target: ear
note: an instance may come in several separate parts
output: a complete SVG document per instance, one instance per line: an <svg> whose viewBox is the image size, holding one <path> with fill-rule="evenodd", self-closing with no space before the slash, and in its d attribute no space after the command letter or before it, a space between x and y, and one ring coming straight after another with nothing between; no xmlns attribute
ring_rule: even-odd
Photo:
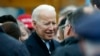
<svg viewBox="0 0 100 56"><path fill-rule="evenodd" d="M74 36L74 37L78 35L75 33L74 28L73 30L71 24L68 32L69 37L70 36Z"/></svg>
<svg viewBox="0 0 100 56"><path fill-rule="evenodd" d="M65 27L64 32L64 36L65 38L69 36L70 34L71 29L71 25L69 24Z"/></svg>
<svg viewBox="0 0 100 56"><path fill-rule="evenodd" d="M34 27L35 30L36 28L36 21L33 20L32 23Z"/></svg>
<svg viewBox="0 0 100 56"><path fill-rule="evenodd" d="M67 35L70 35L71 34L71 30L72 28L70 24L68 24L68 28Z"/></svg>

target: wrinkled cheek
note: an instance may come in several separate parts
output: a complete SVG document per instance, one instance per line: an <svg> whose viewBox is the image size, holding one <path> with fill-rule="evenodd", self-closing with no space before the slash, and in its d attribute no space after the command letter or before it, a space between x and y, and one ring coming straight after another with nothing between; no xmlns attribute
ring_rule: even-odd
<svg viewBox="0 0 100 56"><path fill-rule="evenodd" d="M38 27L37 29L36 27L36 32L40 35L42 35L44 31L43 30L42 28Z"/></svg>

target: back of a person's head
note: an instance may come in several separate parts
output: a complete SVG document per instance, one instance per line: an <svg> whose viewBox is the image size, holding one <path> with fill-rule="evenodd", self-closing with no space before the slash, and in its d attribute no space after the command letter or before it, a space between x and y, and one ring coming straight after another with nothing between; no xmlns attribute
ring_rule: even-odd
<svg viewBox="0 0 100 56"><path fill-rule="evenodd" d="M8 21L13 22L17 24L17 20L11 15L4 15L0 17L0 23L8 22L10 22Z"/></svg>
<svg viewBox="0 0 100 56"><path fill-rule="evenodd" d="M100 10L100 0L91 0L91 2L92 6L96 5L98 9L99 8Z"/></svg>
<svg viewBox="0 0 100 56"><path fill-rule="evenodd" d="M64 16L64 17L61 21L57 22L59 23L59 26L65 25L69 23L65 23L69 20L69 18L73 12L74 12L78 9L77 8L76 6L71 6L73 5L69 6L65 8L61 11L59 16ZM60 20L60 19L59 18L59 20Z"/></svg>
<svg viewBox="0 0 100 56"><path fill-rule="evenodd" d="M20 29L18 25L16 23L12 22L6 22L4 23L0 26L4 29L5 33L6 33L11 36L17 39L19 39L19 38L21 35Z"/></svg>
<svg viewBox="0 0 100 56"><path fill-rule="evenodd" d="M70 20L73 30L74 28L75 33L79 34L77 35L85 39L93 41L98 41L99 40L100 42L100 29L99 31L100 27L99 25L100 23L100 11L97 9L95 9L91 7L82 7L82 8L76 11L72 16L71 21ZM89 11L88 12L88 10L89 10Z"/></svg>
<svg viewBox="0 0 100 56"><path fill-rule="evenodd" d="M72 13L72 14L68 20L69 20L70 24L73 24L74 27L74 23L75 24L80 21L78 21L78 20L83 17L87 15L88 16L94 13L95 8L87 6L82 6L84 7L77 8L79 9Z"/></svg>

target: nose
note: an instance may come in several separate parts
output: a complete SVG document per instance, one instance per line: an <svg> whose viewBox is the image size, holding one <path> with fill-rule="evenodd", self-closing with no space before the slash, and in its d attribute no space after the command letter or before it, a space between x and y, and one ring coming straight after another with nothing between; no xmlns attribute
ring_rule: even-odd
<svg viewBox="0 0 100 56"><path fill-rule="evenodd" d="M54 28L53 24L50 24L49 30L53 30Z"/></svg>
<svg viewBox="0 0 100 56"><path fill-rule="evenodd" d="M56 25L50 24L49 26L49 30L54 30L55 26Z"/></svg>

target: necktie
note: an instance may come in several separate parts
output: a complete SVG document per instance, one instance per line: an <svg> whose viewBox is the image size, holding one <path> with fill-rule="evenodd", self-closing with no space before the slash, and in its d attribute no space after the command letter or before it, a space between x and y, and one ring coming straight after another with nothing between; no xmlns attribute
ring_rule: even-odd
<svg viewBox="0 0 100 56"><path fill-rule="evenodd" d="M47 48L49 52L49 54L51 54L50 47L50 42L49 41L45 43Z"/></svg>

